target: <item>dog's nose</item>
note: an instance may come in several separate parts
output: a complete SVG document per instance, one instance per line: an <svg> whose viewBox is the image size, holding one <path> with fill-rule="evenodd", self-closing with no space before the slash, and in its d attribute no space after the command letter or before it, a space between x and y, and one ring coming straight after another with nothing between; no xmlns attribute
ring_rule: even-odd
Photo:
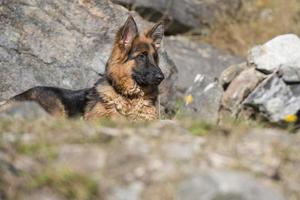
<svg viewBox="0 0 300 200"><path fill-rule="evenodd" d="M160 82L164 79L164 75L162 73L158 73L155 75L155 79Z"/></svg>

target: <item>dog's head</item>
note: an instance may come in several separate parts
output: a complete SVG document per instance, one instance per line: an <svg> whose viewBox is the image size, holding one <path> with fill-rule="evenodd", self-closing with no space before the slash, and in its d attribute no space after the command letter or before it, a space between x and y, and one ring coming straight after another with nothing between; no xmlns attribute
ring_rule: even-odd
<svg viewBox="0 0 300 200"><path fill-rule="evenodd" d="M138 29L133 17L129 16L125 23L118 32L116 38L112 54L106 66L106 73L107 77L117 91L127 96L138 95L142 95L157 88L159 84L163 81L164 75L159 67L158 50L163 37L163 23L158 23L145 33L139 34Z"/></svg>

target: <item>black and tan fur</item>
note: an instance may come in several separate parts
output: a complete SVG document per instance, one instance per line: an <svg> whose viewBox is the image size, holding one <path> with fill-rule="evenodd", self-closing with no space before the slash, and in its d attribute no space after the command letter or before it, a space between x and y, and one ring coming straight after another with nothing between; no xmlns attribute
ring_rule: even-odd
<svg viewBox="0 0 300 200"><path fill-rule="evenodd" d="M158 65L158 56L157 51L160 45L163 35L163 25L159 23L145 33L139 35L136 23L130 15L117 34L111 55L107 63L104 77L99 80L93 87L76 91L59 88L41 86L32 88L22 93L11 98L8 102L21 101L36 101L49 113L56 116L67 117L71 117L82 116L86 119L97 119L102 117L115 118L126 118L132 120L151 120L157 118L157 112L156 103L158 95L158 86L164 78L164 76Z"/></svg>

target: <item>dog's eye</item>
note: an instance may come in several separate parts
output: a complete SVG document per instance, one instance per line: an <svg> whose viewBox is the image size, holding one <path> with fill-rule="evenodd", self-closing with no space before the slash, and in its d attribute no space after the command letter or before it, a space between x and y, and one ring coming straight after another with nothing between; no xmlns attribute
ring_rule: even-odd
<svg viewBox="0 0 300 200"><path fill-rule="evenodd" d="M143 53L138 55L138 59L141 60L145 60L147 56L147 53L145 52Z"/></svg>

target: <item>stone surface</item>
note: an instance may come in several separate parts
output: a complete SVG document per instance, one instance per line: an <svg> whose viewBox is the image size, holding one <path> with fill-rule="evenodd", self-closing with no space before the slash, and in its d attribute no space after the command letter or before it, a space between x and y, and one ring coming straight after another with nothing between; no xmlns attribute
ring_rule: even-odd
<svg viewBox="0 0 300 200"><path fill-rule="evenodd" d="M71 169L72 169L81 173L84 173L95 174L101 170L105 163L106 157L106 153L100 148L96 146L88 145L89 146L75 145L64 145L59 149L58 156L58 160L57 164L63 166L67 166Z"/></svg>
<svg viewBox="0 0 300 200"><path fill-rule="evenodd" d="M79 89L92 86L99 77L97 73L102 73L111 50L112 45L116 32L126 19L129 13L126 9L118 5L113 4L109 1L99 1L93 0L89 1L79 0L75 1L59 0L50 1L38 0L12 0L10 1L1 1L0 18L0 98L6 99L31 87L39 85L56 86L71 89ZM172 76L176 74L174 66L165 52L160 55L162 62L161 68L166 73L165 76L169 78L162 85L169 86L161 89L165 91L163 94L170 95L169 90L175 87L173 82L168 82L173 80ZM141 30L146 27L150 28L151 24L143 20L134 13L131 13L135 18ZM163 96L161 103L164 105L170 104L171 100L169 96Z"/></svg>
<svg viewBox="0 0 300 200"><path fill-rule="evenodd" d="M262 82L247 98L243 103L246 107L247 106L253 107L260 112L257 114L259 114L270 120L272 122L278 122L282 121L289 115L296 115L300 109L300 99L299 94L295 95L292 91L290 87L279 77L277 73L274 74Z"/></svg>
<svg viewBox="0 0 300 200"><path fill-rule="evenodd" d="M193 85L186 91L185 97L185 106L184 113L190 116L197 116L197 117L207 121L216 122L218 118L218 111L223 91L220 85L217 80L200 74L195 77Z"/></svg>
<svg viewBox="0 0 300 200"><path fill-rule="evenodd" d="M257 69L265 72L270 73L279 70L283 71L283 74L285 74L285 70L288 70L288 74L292 67L296 71L300 71L300 40L298 36L291 34L286 35L281 35L269 41L263 45L255 47L249 51L248 62L255 65ZM285 76L285 80L295 82L300 81L300 77L296 74L290 77L287 75Z"/></svg>
<svg viewBox="0 0 300 200"><path fill-rule="evenodd" d="M212 171L197 175L194 174L189 178L180 183L177 194L176 200L197 200L201 199L210 200L254 200L252 199L261 200L282 200L284 199L280 194L275 191L270 189L262 184L258 182L253 178L240 173L225 171Z"/></svg>
<svg viewBox="0 0 300 200"><path fill-rule="evenodd" d="M288 135L284 134L278 130L268 129L261 131L257 128L252 129L254 130L249 130L248 134L240 140L236 147L240 161L241 166L245 167L257 173L265 176L272 177L280 176L279 169L282 173L284 169L280 169L280 165L282 157L277 153L285 149L289 152L289 146L295 142L296 144L298 139L289 137ZM296 142L291 140L296 139ZM250 153L253 156L249 156Z"/></svg>
<svg viewBox="0 0 300 200"><path fill-rule="evenodd" d="M232 111L233 115L237 113L240 107L240 105L244 100L258 85L265 77L262 73L257 71L253 68L249 68L240 73L231 83L228 87L226 91L224 93L222 97L222 103L221 101L222 108Z"/></svg>
<svg viewBox="0 0 300 200"><path fill-rule="evenodd" d="M192 29L196 29L200 30L208 27L213 24L214 20L219 16L223 16L234 13L240 8L241 2L240 0L229 0L225 1L219 0L171 0L173 1L165 0L154 0L150 1L144 0L114 0L112 1L125 6L126 7L130 7L138 12L145 18L151 21L157 21L163 18L168 21L167 29L167 33L174 34L186 32Z"/></svg>
<svg viewBox="0 0 300 200"><path fill-rule="evenodd" d="M140 200L141 198L141 194L144 186L143 185L141 182L137 182L126 186L122 186L116 187L114 188L112 194L106 199L111 200Z"/></svg>
<svg viewBox="0 0 300 200"><path fill-rule="evenodd" d="M54 193L53 192L53 191L45 189L41 189L41 190L34 193L30 195L25 196L23 199L26 200L64 200L64 198Z"/></svg>
<svg viewBox="0 0 300 200"><path fill-rule="evenodd" d="M247 63L240 63L242 64L232 65L230 66L224 70L221 74L219 78L220 83L222 86L224 90L226 90L232 81L244 70L249 67L248 66Z"/></svg>
<svg viewBox="0 0 300 200"><path fill-rule="evenodd" d="M50 117L49 115L41 106L34 102L23 102L21 103L15 103L5 106L7 105L2 106L0 112L0 118L6 117L7 118L18 118L22 119L41 118L45 118Z"/></svg>
<svg viewBox="0 0 300 200"><path fill-rule="evenodd" d="M164 45L169 54L171 59L175 62L178 70L178 86L179 90L184 91L191 86L192 86L194 78L199 74L202 74L210 78L218 78L224 69L226 69L228 66L242 62L241 58L233 56L227 53L214 48L207 44L202 43L198 43L191 41L183 37L177 36L175 37L169 37L165 38Z"/></svg>
<svg viewBox="0 0 300 200"><path fill-rule="evenodd" d="M159 64L162 69L162 70L165 75L165 80L161 83L160 88L160 93L159 97L160 105L160 109L161 113L165 113L166 116L173 116L175 111L174 110L174 105L176 101L176 96L178 81L178 71L176 66L174 62L167 53L166 51L161 51L160 56L160 64Z"/></svg>
<svg viewBox="0 0 300 200"><path fill-rule="evenodd" d="M288 83L299 83L300 81L300 62L298 63L296 64L298 65L291 66L287 66L283 68L285 69L282 69L282 74L283 72L282 76L284 81Z"/></svg>

